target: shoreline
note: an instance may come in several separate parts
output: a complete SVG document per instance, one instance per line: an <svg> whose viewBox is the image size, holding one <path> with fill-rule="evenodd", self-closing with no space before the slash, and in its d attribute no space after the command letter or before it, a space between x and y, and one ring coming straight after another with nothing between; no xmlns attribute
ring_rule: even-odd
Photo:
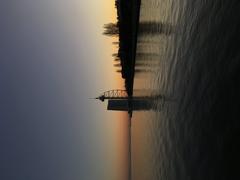
<svg viewBox="0 0 240 180"><path fill-rule="evenodd" d="M132 42L131 59L130 76L129 80L130 79L129 83L130 85L128 90L127 88L128 94L129 92L129 97L132 97L133 93L134 78L135 72L135 66L136 56L137 46L138 32L139 26L140 12L141 0L133 0L132 13L133 11L132 18L132 38L133 36Z"/></svg>

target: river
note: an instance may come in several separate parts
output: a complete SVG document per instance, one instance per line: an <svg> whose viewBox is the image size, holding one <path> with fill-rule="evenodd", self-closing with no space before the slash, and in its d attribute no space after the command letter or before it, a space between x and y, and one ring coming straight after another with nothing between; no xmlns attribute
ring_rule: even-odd
<svg viewBox="0 0 240 180"><path fill-rule="evenodd" d="M240 40L239 36L240 28L240 3L236 0L227 1L181 0L142 0L140 15L140 25L138 36L134 85L134 92L140 92L152 95L163 95L165 100L159 99L154 102L154 109L150 111L134 112L132 119L132 179L137 180L188 180L236 179L238 175L238 167L233 164L239 162L239 130L240 84L240 57L239 46Z"/></svg>

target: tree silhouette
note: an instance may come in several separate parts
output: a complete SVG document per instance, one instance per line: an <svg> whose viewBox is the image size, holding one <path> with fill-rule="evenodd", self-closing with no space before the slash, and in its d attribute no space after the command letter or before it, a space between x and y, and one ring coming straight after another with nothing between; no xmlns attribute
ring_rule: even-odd
<svg viewBox="0 0 240 180"><path fill-rule="evenodd" d="M105 24L104 27L105 30L104 30L103 34L109 36L119 36L119 26L118 28L117 24L113 23L107 23L109 24Z"/></svg>

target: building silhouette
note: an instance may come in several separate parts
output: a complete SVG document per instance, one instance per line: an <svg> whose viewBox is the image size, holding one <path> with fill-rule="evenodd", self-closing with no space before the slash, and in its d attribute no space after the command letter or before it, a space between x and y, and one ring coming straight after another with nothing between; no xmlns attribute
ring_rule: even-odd
<svg viewBox="0 0 240 180"><path fill-rule="evenodd" d="M153 103L157 96L134 96L130 97L125 90L111 90L103 93L103 94L96 98L103 102L103 101L107 100L108 101L107 110L118 111L125 111L129 113L130 117L132 116L132 112L135 111L139 111L150 110L154 108L154 103ZM158 96L158 98L163 98L162 96Z"/></svg>

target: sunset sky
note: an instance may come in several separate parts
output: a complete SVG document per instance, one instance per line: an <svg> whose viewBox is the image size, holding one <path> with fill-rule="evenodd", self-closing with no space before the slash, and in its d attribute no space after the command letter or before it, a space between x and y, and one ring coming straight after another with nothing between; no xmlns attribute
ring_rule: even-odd
<svg viewBox="0 0 240 180"><path fill-rule="evenodd" d="M88 99L94 97L107 90L124 87L121 77L113 66L112 53L116 53L116 48L112 44L113 39L103 36L103 24L115 21L114 0L90 0L86 1L74 0L17 0L1 1L0 9L1 37L0 48L0 121L0 141L1 145L0 154L0 179L17 180L21 179L28 180L96 180L121 180L125 177L127 170L127 115L124 113L106 112L106 104Z"/></svg>

